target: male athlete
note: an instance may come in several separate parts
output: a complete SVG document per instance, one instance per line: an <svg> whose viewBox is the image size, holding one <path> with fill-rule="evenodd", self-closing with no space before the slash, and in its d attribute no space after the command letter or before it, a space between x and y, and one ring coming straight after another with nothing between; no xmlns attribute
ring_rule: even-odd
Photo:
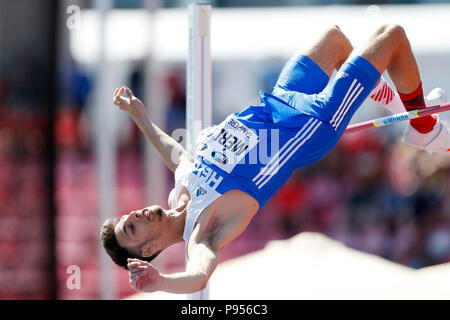
<svg viewBox="0 0 450 320"><path fill-rule="evenodd" d="M221 250L243 232L253 217L282 186L296 168L306 166L322 158L337 144L353 115L368 96L394 112L426 108L418 66L403 28L397 25L383 25L361 46L354 50L350 42L337 26L330 27L311 48L296 53L285 65L271 94L261 92L261 104L230 115L220 124L202 131L198 140L198 154L195 159L179 144L148 119L145 106L126 86L115 90L114 103L127 112L158 151L175 176L175 188L170 192L168 209L155 205L123 215L120 219L109 219L103 224L101 234L104 247L115 263L129 270L130 285L137 290L146 292L163 291L175 293L191 293L203 289L217 265ZM411 120L402 138L408 145L434 153L449 153L450 133L446 125L435 115ZM148 262L166 248L181 241L186 241L186 255L188 262L185 271L172 274L162 274ZM435 88L427 98L428 106L445 102L444 91ZM279 149L267 159L267 152L258 151L276 143ZM396 87L395 92L380 75L386 70ZM333 79L329 79L335 69L339 70Z"/></svg>

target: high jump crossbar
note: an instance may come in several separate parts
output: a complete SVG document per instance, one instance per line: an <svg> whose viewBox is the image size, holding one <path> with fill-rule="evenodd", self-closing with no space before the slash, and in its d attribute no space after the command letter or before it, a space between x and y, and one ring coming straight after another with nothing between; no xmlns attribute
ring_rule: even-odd
<svg viewBox="0 0 450 320"><path fill-rule="evenodd" d="M443 104L421 109L413 110L408 112L400 113L388 116L366 121L348 126L344 133L346 134L363 130L376 127L380 127L390 125L399 122L413 119L423 117L428 115L440 113L450 111L450 103Z"/></svg>
<svg viewBox="0 0 450 320"><path fill-rule="evenodd" d="M212 122L212 69L210 43L210 29L212 5L207 3L193 3L188 6L189 34L188 56L186 70L186 149L195 157L196 153L196 139L198 135L203 128L211 126ZM205 289L188 295L188 300L205 300L209 299L209 288L207 284Z"/></svg>

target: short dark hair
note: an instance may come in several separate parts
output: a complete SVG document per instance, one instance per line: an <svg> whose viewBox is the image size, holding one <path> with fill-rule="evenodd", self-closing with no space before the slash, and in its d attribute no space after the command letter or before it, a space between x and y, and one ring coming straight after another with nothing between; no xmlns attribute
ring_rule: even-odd
<svg viewBox="0 0 450 320"><path fill-rule="evenodd" d="M101 238L103 246L108 254L116 265L128 270L127 263L128 265L127 258L136 258L145 261L150 262L160 254L163 251L161 250L149 257L143 257L139 255L134 254L127 249L120 246L117 240L115 232L115 223L113 219L107 219L101 227Z"/></svg>

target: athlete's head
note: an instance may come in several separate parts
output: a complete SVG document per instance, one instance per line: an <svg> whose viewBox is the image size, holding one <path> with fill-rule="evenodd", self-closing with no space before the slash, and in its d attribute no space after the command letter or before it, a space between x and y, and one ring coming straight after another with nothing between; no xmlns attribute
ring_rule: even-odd
<svg viewBox="0 0 450 320"><path fill-rule="evenodd" d="M166 213L161 207L155 205L123 215L120 219L109 219L104 222L101 228L101 237L104 248L114 262L127 270L127 258L136 258L151 262L161 251L167 247L167 240L165 234L165 230L167 230L168 221Z"/></svg>

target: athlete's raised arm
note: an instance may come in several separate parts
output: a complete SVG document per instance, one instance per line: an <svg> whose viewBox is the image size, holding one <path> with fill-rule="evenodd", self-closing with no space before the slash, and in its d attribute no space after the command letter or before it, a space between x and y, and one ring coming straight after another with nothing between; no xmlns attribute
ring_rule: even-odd
<svg viewBox="0 0 450 320"><path fill-rule="evenodd" d="M148 118L145 106L142 101L135 97L130 89L124 86L121 88L115 90L113 100L115 105L117 105L120 109L128 112L128 113L140 129L158 151L165 162L172 172L174 172L180 162L185 160L192 161L192 156L174 139L168 135L157 126Z"/></svg>
<svg viewBox="0 0 450 320"><path fill-rule="evenodd" d="M148 262L143 261L136 259L129 259L128 268L129 270L130 284L133 288L139 291L145 292L164 291L174 293L192 293L204 289L210 277L218 264L218 251L212 249L203 243L199 243L192 249L190 258L186 267L186 271L172 274L162 274Z"/></svg>

